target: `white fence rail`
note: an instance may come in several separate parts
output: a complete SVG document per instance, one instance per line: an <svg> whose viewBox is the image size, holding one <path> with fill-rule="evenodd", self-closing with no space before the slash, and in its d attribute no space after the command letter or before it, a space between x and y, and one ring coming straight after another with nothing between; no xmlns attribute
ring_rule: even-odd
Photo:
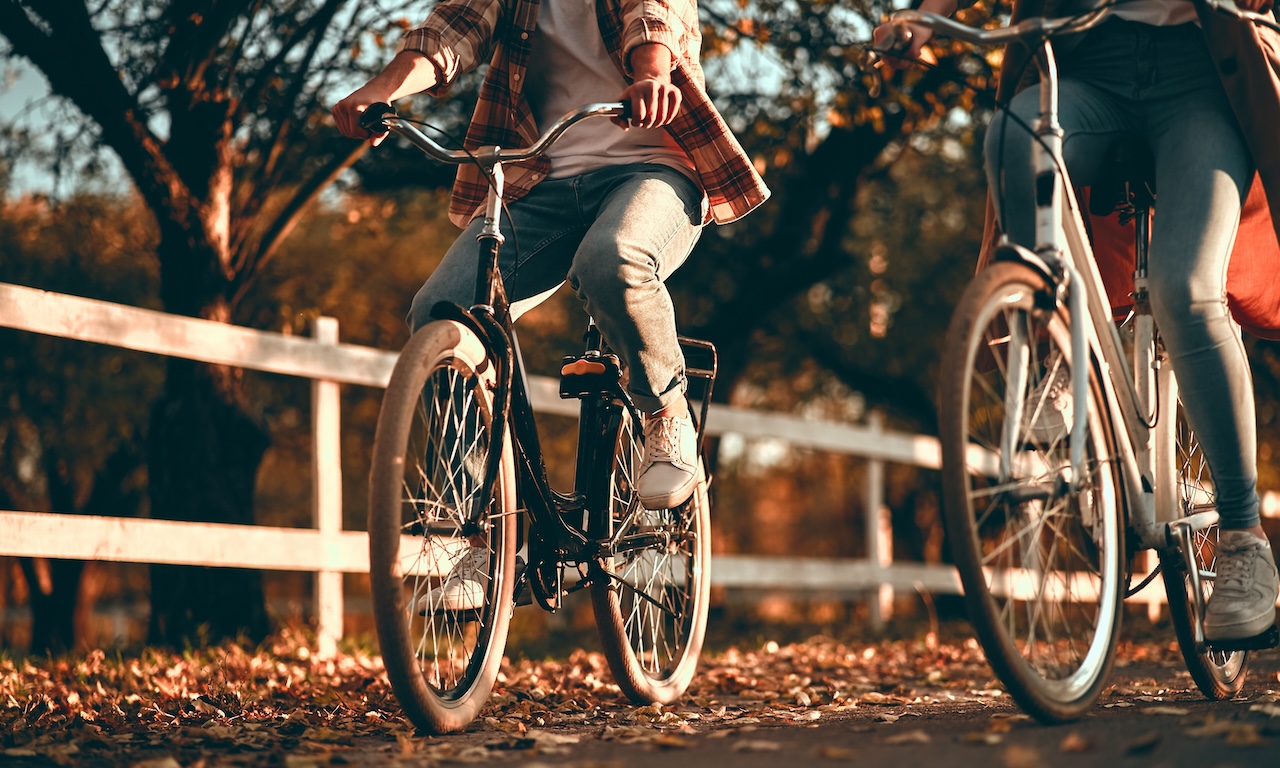
<svg viewBox="0 0 1280 768"><path fill-rule="evenodd" d="M229 567L316 572L316 612L321 652L329 653L342 633L343 601L342 574L368 572L367 534L342 530L338 386L343 383L385 388L397 354L338 342L337 321L320 317L314 338L288 336L0 283L0 326L152 353L312 379L313 529L303 529L100 517L0 510L0 555ZM937 469L941 458L936 438L886 431L874 415L867 426L815 421L731 407L713 406L709 431L782 440L796 446L859 456L869 460L865 497L867 558L834 560L728 555L717 556L712 572L713 584L730 587L873 592L871 622L877 626L891 613L894 590L913 589L937 593L958 593L958 575L948 566L893 562L889 514L883 503L883 461ZM532 405L541 412L576 416L577 403L559 399L556 381L534 376L530 382ZM1271 516L1280 516L1280 499L1269 493L1264 508ZM1163 601L1163 592L1154 584L1145 597L1155 607Z"/></svg>

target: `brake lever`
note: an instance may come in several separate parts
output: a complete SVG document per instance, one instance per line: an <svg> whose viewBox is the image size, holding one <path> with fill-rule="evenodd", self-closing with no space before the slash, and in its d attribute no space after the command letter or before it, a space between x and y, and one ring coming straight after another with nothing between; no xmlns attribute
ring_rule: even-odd
<svg viewBox="0 0 1280 768"><path fill-rule="evenodd" d="M393 107L385 103L380 102L369 105L361 115L359 121L360 126L371 133L379 135L387 132L387 127L384 122L384 118L398 116Z"/></svg>
<svg viewBox="0 0 1280 768"><path fill-rule="evenodd" d="M857 65L861 71L871 77L871 83L868 87L868 94L872 99L879 98L883 91L884 77L881 66L885 55L895 56L909 50L914 34L905 22L890 22L888 35L876 48L866 47L858 56Z"/></svg>

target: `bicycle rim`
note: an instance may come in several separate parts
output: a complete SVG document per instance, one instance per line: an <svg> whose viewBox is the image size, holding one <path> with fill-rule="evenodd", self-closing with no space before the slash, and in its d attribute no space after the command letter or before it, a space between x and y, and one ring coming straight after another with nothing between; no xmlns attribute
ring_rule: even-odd
<svg viewBox="0 0 1280 768"><path fill-rule="evenodd" d="M1182 654L1193 680L1204 695L1212 699L1232 698L1243 688L1247 669L1248 653L1244 651L1222 651L1198 650L1195 639L1196 610L1185 563L1179 550L1172 550L1161 554L1162 572L1171 618ZM1173 479L1177 487L1175 498L1181 516L1215 508L1215 499L1208 466L1203 456L1198 439L1187 420L1182 403L1178 400L1172 426L1175 431L1175 462ZM1202 573L1215 571L1219 528L1215 525L1192 533L1192 540L1196 563ZM1213 581L1201 578L1200 587L1206 604L1213 589Z"/></svg>
<svg viewBox="0 0 1280 768"><path fill-rule="evenodd" d="M619 552L596 563L592 570L592 601L604 652L621 690L636 703L670 703L685 692L696 670L706 627L709 600L710 522L707 482L701 467L694 492L688 502L674 509L646 510L640 504L633 485L643 457L643 447L629 414L623 410L618 428L611 476L611 513L613 529L618 535Z"/></svg>
<svg viewBox="0 0 1280 768"><path fill-rule="evenodd" d="M482 497L483 473L491 451L492 403L490 389L492 370L480 341L465 327L449 321L437 321L416 332L398 359L379 417L371 476L369 519L372 598L378 635L389 680L409 719L422 730L438 733L460 730L476 717L492 690L505 644L512 605L515 546L515 487L509 443L504 443L498 480L487 498ZM475 586L460 593L445 591L449 575L473 556L480 560L469 582Z"/></svg>
<svg viewBox="0 0 1280 768"><path fill-rule="evenodd" d="M1070 318L1064 307L1054 307L1042 276L1023 264L996 263L979 274L962 299L949 330L945 354L941 429L944 499L952 550L964 587L970 620L993 668L1018 704L1041 721L1058 722L1077 718L1095 702L1113 662L1120 623L1124 578L1124 545L1118 510L1122 492L1110 445L1110 426L1095 364L1089 364L1089 401L1088 414L1083 478L1072 478L1068 413L1057 423L1046 414L1058 404L1051 377L1070 375Z"/></svg>

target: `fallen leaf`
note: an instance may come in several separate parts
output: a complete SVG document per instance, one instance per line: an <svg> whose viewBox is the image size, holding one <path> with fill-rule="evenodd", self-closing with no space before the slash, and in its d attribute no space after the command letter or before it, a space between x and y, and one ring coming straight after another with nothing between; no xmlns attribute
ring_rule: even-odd
<svg viewBox="0 0 1280 768"><path fill-rule="evenodd" d="M817 756L822 758L834 760L851 760L855 757L856 753L853 749L843 747L827 745L818 748L816 751Z"/></svg>
<svg viewBox="0 0 1280 768"><path fill-rule="evenodd" d="M1160 743L1162 739L1162 734L1158 731L1148 731L1138 736L1125 744L1123 748L1125 753L1129 755L1137 755L1146 754L1154 750Z"/></svg>
<svg viewBox="0 0 1280 768"><path fill-rule="evenodd" d="M656 736L650 743L659 748L664 749L689 749L695 746L696 742L690 738L674 733L663 732Z"/></svg>
<svg viewBox="0 0 1280 768"><path fill-rule="evenodd" d="M1032 748L1015 744L1007 747L1002 753L1002 757L1005 768L1046 768L1047 764L1038 751Z"/></svg>
<svg viewBox="0 0 1280 768"><path fill-rule="evenodd" d="M1251 705L1250 711L1259 712L1270 717L1280 717L1280 706L1272 704L1260 704Z"/></svg>
<svg viewBox="0 0 1280 768"><path fill-rule="evenodd" d="M782 745L778 742L765 740L740 740L733 743L733 750L737 752L773 752L780 751Z"/></svg>
<svg viewBox="0 0 1280 768"><path fill-rule="evenodd" d="M1185 716L1191 713L1185 708L1170 706L1157 706L1140 709L1143 714L1157 715Z"/></svg>
<svg viewBox="0 0 1280 768"><path fill-rule="evenodd" d="M912 729L914 730L905 731L888 736L884 739L884 743L892 745L918 744L923 744L930 743L932 739L928 733L921 729Z"/></svg>
<svg viewBox="0 0 1280 768"><path fill-rule="evenodd" d="M1235 724L1228 732L1225 739L1226 743L1235 746L1265 746L1269 741L1260 734L1257 726L1251 723Z"/></svg>
<svg viewBox="0 0 1280 768"><path fill-rule="evenodd" d="M1063 738L1059 745L1059 751L1065 753L1080 753L1088 751L1093 748L1093 743L1088 739L1077 732L1072 731Z"/></svg>
<svg viewBox="0 0 1280 768"><path fill-rule="evenodd" d="M177 760L170 756L165 756L167 757L150 759L132 763L131 768L183 768Z"/></svg>

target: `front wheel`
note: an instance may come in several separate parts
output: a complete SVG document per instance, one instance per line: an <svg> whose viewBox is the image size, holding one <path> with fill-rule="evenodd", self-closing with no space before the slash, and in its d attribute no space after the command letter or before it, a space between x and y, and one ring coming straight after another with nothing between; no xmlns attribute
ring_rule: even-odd
<svg viewBox="0 0 1280 768"><path fill-rule="evenodd" d="M1088 368L1087 403L1072 402L1071 322L1087 322L1058 305L1044 277L1021 263L998 262L981 271L963 295L948 332L943 362L940 434L945 515L954 559L962 581L970 620L994 670L1018 705L1043 722L1062 722L1080 717L1097 700L1113 662L1119 631L1125 576L1120 477L1112 453L1110 423L1097 365L1091 360L1077 361ZM1078 478L1070 460L1071 425L1076 408L1087 408L1083 465Z"/></svg>
<svg viewBox="0 0 1280 768"><path fill-rule="evenodd" d="M491 391L494 373L482 342L468 329L455 321L435 321L415 332L397 360L378 420L371 471L369 521L371 599L383 658L389 681L409 720L427 733L459 731L473 721L491 694L504 650L513 603L517 510L510 440L493 441L494 412ZM482 491L486 468L493 451L500 451L499 472L490 494Z"/></svg>
<svg viewBox="0 0 1280 768"><path fill-rule="evenodd" d="M642 508L633 485L644 454L637 426L624 408L620 415L613 457L610 512L615 552L592 565L592 603L605 655L621 691L636 703L671 703L685 692L695 673L705 635L710 595L710 508L706 478L700 463L699 478L691 498L678 508L653 511Z"/></svg>
<svg viewBox="0 0 1280 768"><path fill-rule="evenodd" d="M1206 697L1217 700L1232 698L1242 690L1246 677L1248 653L1244 651L1212 651L1197 643L1197 627L1201 622L1183 554L1179 548L1171 548L1160 555L1162 577L1168 598L1169 611L1180 649L1192 678ZM1161 370L1162 386L1160 390L1162 410L1173 417L1159 429L1172 429L1174 434L1159 436L1171 443L1173 448L1158 476L1158 482L1168 485L1172 492L1170 500L1178 518L1217 508L1207 462L1200 449L1199 441L1186 416L1177 392L1176 380L1166 366ZM1192 552L1196 566L1202 574L1214 573L1219 527L1215 525L1191 532ZM1199 584L1203 600L1199 605L1206 605L1213 588L1211 579L1200 578ZM1163 459L1163 452L1157 450L1157 456Z"/></svg>

